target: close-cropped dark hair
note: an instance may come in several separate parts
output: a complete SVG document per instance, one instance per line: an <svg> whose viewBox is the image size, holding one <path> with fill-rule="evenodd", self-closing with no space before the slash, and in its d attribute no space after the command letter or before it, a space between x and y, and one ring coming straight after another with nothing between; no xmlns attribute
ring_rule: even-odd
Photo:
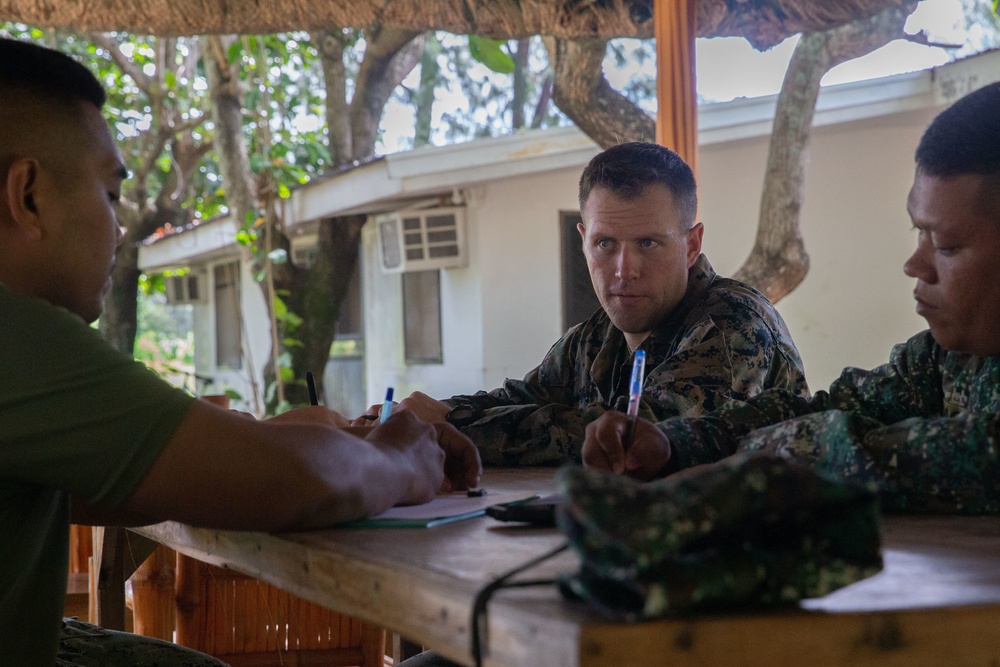
<svg viewBox="0 0 1000 667"><path fill-rule="evenodd" d="M584 170L579 181L579 203L582 211L592 190L599 187L608 189L617 197L627 200L641 196L646 186L657 183L666 186L677 202L682 225L687 230L694 225L697 214L697 189L693 171L675 151L657 144L642 142L629 142L610 147L593 158Z"/></svg>
<svg viewBox="0 0 1000 667"><path fill-rule="evenodd" d="M965 96L943 111L933 120L920 141L915 156L918 169L924 174L934 177L947 177L966 174L991 175L1000 174L1000 81L983 87Z"/></svg>
<svg viewBox="0 0 1000 667"><path fill-rule="evenodd" d="M103 106L106 98L103 87L88 69L66 54L31 43L7 38L0 38L0 105L6 104L2 97L27 93L45 101L57 103L61 106L67 107L79 101L91 103L99 109Z"/></svg>

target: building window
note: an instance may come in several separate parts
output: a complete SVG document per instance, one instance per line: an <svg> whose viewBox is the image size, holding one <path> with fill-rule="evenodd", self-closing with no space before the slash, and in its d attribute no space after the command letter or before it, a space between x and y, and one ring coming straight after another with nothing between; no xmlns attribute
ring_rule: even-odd
<svg viewBox="0 0 1000 667"><path fill-rule="evenodd" d="M241 321L239 295L239 262L214 266L214 292L216 335L216 367L240 369L242 365Z"/></svg>
<svg viewBox="0 0 1000 667"><path fill-rule="evenodd" d="M564 331L587 319L601 306L593 287L577 226L583 221L579 212L560 212L560 221L562 244L562 281L563 325Z"/></svg>
<svg viewBox="0 0 1000 667"><path fill-rule="evenodd" d="M362 327L361 263L360 258L356 263L341 303L338 318L335 324L335 340L350 339L356 339L360 340L363 338Z"/></svg>
<svg viewBox="0 0 1000 667"><path fill-rule="evenodd" d="M428 363L443 363L442 347L440 301L440 270L434 270L402 273L402 282L404 321L404 345L406 362L411 364Z"/></svg>

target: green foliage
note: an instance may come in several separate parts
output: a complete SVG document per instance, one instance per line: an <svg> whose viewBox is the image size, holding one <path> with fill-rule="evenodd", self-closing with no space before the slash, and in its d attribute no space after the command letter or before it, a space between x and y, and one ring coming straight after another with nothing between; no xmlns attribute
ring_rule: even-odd
<svg viewBox="0 0 1000 667"><path fill-rule="evenodd" d="M167 306L163 292L154 292L140 297L138 301L137 333L134 350L134 356L167 381L192 393L196 391L194 364L194 341L191 306Z"/></svg>
<svg viewBox="0 0 1000 667"><path fill-rule="evenodd" d="M432 123L431 144L456 143L480 137L500 136L512 132L512 76L503 72L513 71L513 63L506 42L496 44L491 52L501 54L511 66L491 69L486 61L477 59L472 44L483 45L483 38L458 36L439 31L426 45L425 49L439 49L435 56L436 73L423 83L434 86L437 100L447 100L447 104L435 103L442 109ZM542 93L544 80L551 72L546 51L540 37L530 39L530 51L528 61L528 107L534 107ZM550 127L569 124L570 120L554 106L550 105L539 127ZM404 104L413 105L421 97L420 91L403 85L394 92L395 99Z"/></svg>
<svg viewBox="0 0 1000 667"><path fill-rule="evenodd" d="M503 74L512 74L515 69L515 63L509 54L504 49L507 45L506 41L471 35L468 38L469 51L472 58L488 67L492 71Z"/></svg>

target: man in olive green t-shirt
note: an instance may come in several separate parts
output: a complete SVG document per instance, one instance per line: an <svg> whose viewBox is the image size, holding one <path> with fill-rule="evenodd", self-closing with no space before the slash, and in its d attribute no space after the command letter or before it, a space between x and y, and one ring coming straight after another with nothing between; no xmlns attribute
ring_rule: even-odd
<svg viewBox="0 0 1000 667"><path fill-rule="evenodd" d="M452 428L432 427L407 414L395 415L362 439L340 430L346 419L318 406L259 422L196 400L171 387L109 345L86 325L98 318L110 285L115 253L124 236L114 213L126 170L101 111L105 92L88 70L63 54L23 42L0 38L0 394L0 665L52 665L56 660L68 565L68 524L132 525L171 520L219 528L269 530L318 527L383 511L396 504L427 502L443 483L445 458L454 460L454 485L477 484L481 466L474 446ZM107 636L92 626L71 625L64 629L59 664L71 664L82 642ZM135 664L118 635L100 664Z"/></svg>

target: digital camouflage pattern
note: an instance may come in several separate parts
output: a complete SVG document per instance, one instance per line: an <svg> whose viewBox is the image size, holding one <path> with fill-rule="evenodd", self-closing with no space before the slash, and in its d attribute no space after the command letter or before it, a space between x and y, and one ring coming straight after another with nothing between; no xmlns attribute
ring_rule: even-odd
<svg viewBox="0 0 1000 667"><path fill-rule="evenodd" d="M874 489L835 480L806 467L765 455L739 455L713 466L698 469L646 484L602 470L566 467L557 476L566 499L557 520L583 563L579 573L563 576L559 585L566 596L582 598L615 618L636 620L705 611L790 604L800 599L820 596L881 571L879 507Z"/></svg>
<svg viewBox="0 0 1000 667"><path fill-rule="evenodd" d="M689 286L680 304L640 347L647 353L646 372L639 415L656 422L676 415L692 416L704 414L731 399L745 399L771 387L784 388L794 395L808 395L800 356L780 315L762 294L743 284L717 275L703 254L689 271ZM609 409L624 410L627 404L632 358L622 332L613 325L602 309L589 319L569 330L550 350L540 365L520 380L507 380L501 388L468 396L456 396L443 402L453 406L464 404L472 405L476 416L471 423L455 424L477 444L485 465L555 465L580 460L586 425Z"/></svg>
<svg viewBox="0 0 1000 667"><path fill-rule="evenodd" d="M763 393L744 402L734 402L701 419L670 419L658 425L672 441L673 470L715 461L735 452L764 452L805 463L847 479L873 483L880 488L886 510L979 513L1000 513L1000 357L983 358L942 349L926 331L893 348L889 362L871 371L848 367L826 392L820 391L810 400L779 391Z"/></svg>

